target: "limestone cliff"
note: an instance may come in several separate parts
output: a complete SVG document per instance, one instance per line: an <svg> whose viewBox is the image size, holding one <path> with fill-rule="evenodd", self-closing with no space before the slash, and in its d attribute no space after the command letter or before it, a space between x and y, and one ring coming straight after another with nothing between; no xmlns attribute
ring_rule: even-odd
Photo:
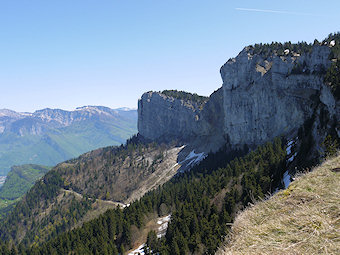
<svg viewBox="0 0 340 255"><path fill-rule="evenodd" d="M223 82L222 88L213 93L203 105L199 105L192 101L185 101L164 95L158 92L146 92L139 101L138 114L138 128L140 135L153 140L171 138L177 138L190 143L195 148L199 148L203 151L215 150L225 143L229 144L231 148L239 147L245 144L254 147L281 135L291 138L296 136L300 127L310 118L317 119L316 115L320 117L321 111L327 115L326 123L319 118L312 127L315 137L320 129L338 125L339 113L339 104L335 99L329 86L324 83L324 76L331 63L330 56L331 46L325 45L309 45L306 51L297 52L286 50L280 52L274 51L265 54L256 52L255 48L251 46L244 48L236 58L231 59L223 65L220 71ZM324 138L322 134L316 142L320 143Z"/></svg>
<svg viewBox="0 0 340 255"><path fill-rule="evenodd" d="M253 145L257 145L272 139L276 136L290 134L295 131L303 124L306 119L310 118L320 100L332 114L335 110L335 101L328 87L323 82L323 77L320 72L327 69L330 64L329 55L330 51L328 47L324 46L315 46L310 54L306 54L301 56L284 56L272 55L267 58L260 55L253 55L251 49L246 48L234 59L229 60L221 69L221 74L223 81L223 104L225 116L224 121L224 134L228 135L231 145L249 144ZM301 71L295 73L294 70L298 66L303 66Z"/></svg>
<svg viewBox="0 0 340 255"><path fill-rule="evenodd" d="M152 140L159 139L163 139L167 140L175 138L179 138L189 140L197 135L201 131L199 130L201 115L201 109L199 104L191 101L187 101L169 96L166 95L160 92L148 92L143 94L138 103L138 127L139 133L143 135L144 137Z"/></svg>

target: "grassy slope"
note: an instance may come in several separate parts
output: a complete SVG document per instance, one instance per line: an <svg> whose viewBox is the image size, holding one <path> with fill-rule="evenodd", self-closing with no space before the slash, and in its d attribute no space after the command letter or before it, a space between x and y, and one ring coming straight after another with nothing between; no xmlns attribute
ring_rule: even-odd
<svg viewBox="0 0 340 255"><path fill-rule="evenodd" d="M328 160L320 166L316 168L311 172L299 177L286 189L276 194L271 198L266 201L261 202L243 212L237 217L233 226L229 241L226 246L219 250L216 254L340 254L340 172L335 172L331 170L340 167L340 154L335 158Z"/></svg>

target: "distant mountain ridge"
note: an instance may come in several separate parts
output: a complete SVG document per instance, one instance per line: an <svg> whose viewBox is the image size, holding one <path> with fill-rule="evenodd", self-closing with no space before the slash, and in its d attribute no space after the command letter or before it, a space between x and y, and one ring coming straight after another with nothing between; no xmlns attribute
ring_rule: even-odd
<svg viewBox="0 0 340 255"><path fill-rule="evenodd" d="M90 119L98 119L102 120L106 118L109 119L122 117L123 113L134 112L134 109L124 108L113 109L102 106L84 106L82 107L77 107L74 111L70 111L59 109L53 109L47 108L35 111L34 113L30 113L26 112L22 113L7 109L0 109L0 133L13 132L23 136L26 134L41 134L43 130L40 128L62 127L66 127L73 124L73 123ZM26 128L31 127L31 130Z"/></svg>
<svg viewBox="0 0 340 255"><path fill-rule="evenodd" d="M317 164L323 156L336 152L340 139L340 103L338 95L340 84L331 71L340 57L333 62L332 56L340 52L339 41L330 36L325 42L307 46L303 44L276 44L246 47L237 57L228 61L221 69L223 85L207 99L183 91L146 92L138 102L138 134L119 147L111 146L86 153L77 158L58 164L33 186L11 213L4 218L0 225L0 239L14 243L29 250L28 254L126 254L126 250L144 246L157 254L213 254L228 231L231 223L239 211L251 202L283 187L295 171ZM156 233L150 230L149 220L155 220L161 216L167 216L171 218L164 236L158 239ZM44 141L50 145L59 145L53 134L49 134ZM191 166L199 164L188 171L181 170L183 164ZM78 134L72 129L68 141ZM113 209L101 215L108 207ZM46 110L45 116L52 115ZM62 129L70 129L71 125Z"/></svg>
<svg viewBox="0 0 340 255"><path fill-rule="evenodd" d="M78 156L87 151L101 147L111 145L118 145L137 132L137 110L126 108L113 109L102 106L84 106L77 108L73 111L45 108L47 109L38 110L33 113L22 113L7 109L0 109L0 173L4 174L8 172L11 166L30 163L48 165L54 165L64 160Z"/></svg>

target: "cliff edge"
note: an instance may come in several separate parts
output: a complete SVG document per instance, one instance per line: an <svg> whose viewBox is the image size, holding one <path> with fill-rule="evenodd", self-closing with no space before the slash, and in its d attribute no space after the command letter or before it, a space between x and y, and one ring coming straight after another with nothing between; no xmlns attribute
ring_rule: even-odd
<svg viewBox="0 0 340 255"><path fill-rule="evenodd" d="M236 57L229 60L222 66L220 71L223 82L223 86L205 100L198 102L190 99L184 100L175 96L160 92L148 92L142 95L138 105L138 128L140 135L152 140L166 140L177 139L204 152L215 151L225 144L233 149L248 145L251 149L278 136L283 136L290 140L298 136L299 129L310 120L312 124L306 128L305 132L311 132L315 142L315 153L321 149L320 145L325 138L327 133L331 132L333 136L339 137L339 121L340 106L335 97L331 87L325 83L325 76L332 63L332 48L340 42L334 40L332 44L306 44L274 43L270 45L257 45L245 47Z"/></svg>

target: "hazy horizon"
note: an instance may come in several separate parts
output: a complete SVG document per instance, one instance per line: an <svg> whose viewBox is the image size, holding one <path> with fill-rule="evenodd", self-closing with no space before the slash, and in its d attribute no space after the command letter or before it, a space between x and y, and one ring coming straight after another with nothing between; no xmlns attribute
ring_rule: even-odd
<svg viewBox="0 0 340 255"><path fill-rule="evenodd" d="M136 108L131 107L127 107L122 106L122 107L113 108L103 105L84 105L80 106L76 106L75 108L71 109L55 108L47 107L39 109L36 109L32 111L17 111L12 109L6 108L0 108L0 112L2 110L9 110L14 111L20 113L35 113L33 112L45 109L51 109L56 110L56 109L60 110L69 111L74 111L78 109L78 108L89 107L107 107L113 110L122 110L124 111L126 107L126 111L127 110L136 110L139 108L135 107Z"/></svg>

